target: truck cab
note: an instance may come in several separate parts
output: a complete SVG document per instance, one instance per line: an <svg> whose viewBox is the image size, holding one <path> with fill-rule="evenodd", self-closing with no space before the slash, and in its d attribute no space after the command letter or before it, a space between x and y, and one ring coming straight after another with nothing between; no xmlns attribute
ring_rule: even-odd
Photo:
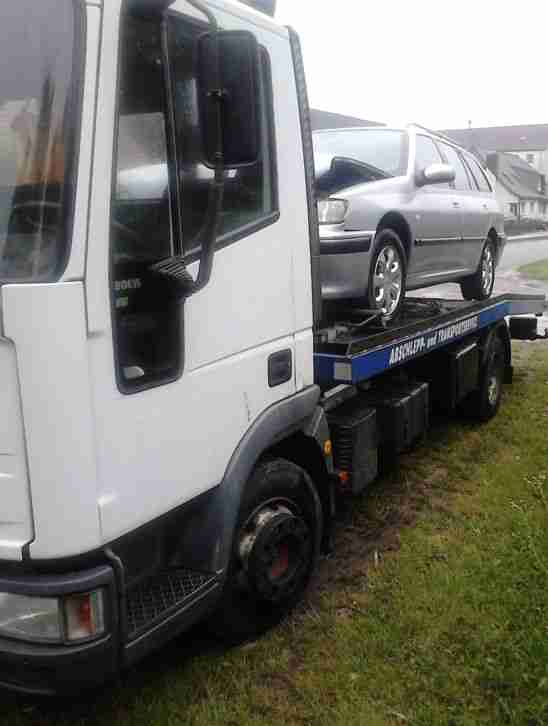
<svg viewBox="0 0 548 726"><path fill-rule="evenodd" d="M88 681L99 657L101 678L194 618L187 610L197 597L202 612L226 574L247 466L231 482L226 479L247 436L257 461L262 446L251 441L261 425L275 441L283 428L298 429L313 411L320 391L313 381L313 300L311 240L316 234L303 148L303 94L295 72L296 36L264 14L237 1L24 0L11 6L0 32L4 57L0 81L2 128L0 276L0 473L2 497L0 524L0 681L27 690L56 691L66 682ZM225 158L219 162L203 148L217 144L210 68L224 69L224 81L234 92L230 113L252 112L245 136L241 119L224 127ZM166 274L165 262L176 265L177 275ZM216 39L215 32L237 33Z"/></svg>

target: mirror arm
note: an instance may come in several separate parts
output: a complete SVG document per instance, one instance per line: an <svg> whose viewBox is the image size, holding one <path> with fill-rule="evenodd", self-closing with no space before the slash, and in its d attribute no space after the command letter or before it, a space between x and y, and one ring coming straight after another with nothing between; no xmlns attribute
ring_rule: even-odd
<svg viewBox="0 0 548 726"><path fill-rule="evenodd" d="M218 30L218 25L217 21L215 17L208 7L198 0L187 0L187 2L198 10L202 12L207 18L208 22L214 30Z"/></svg>
<svg viewBox="0 0 548 726"><path fill-rule="evenodd" d="M163 278L167 283L172 295L179 301L189 297L204 288L208 283L211 276L220 217L222 212L224 196L225 173L222 138L224 97L220 89L210 95L217 105L217 142L215 154L214 179L210 189L205 223L202 233L201 249L198 273L195 282L187 271L184 256L172 256L153 265L148 269L156 277ZM210 13L201 4L198 0L187 0L194 6L204 10L209 17ZM217 67L217 79L220 74Z"/></svg>
<svg viewBox="0 0 548 726"><path fill-rule="evenodd" d="M207 215L207 223L205 227L199 266L198 275L192 290L192 294L200 290L207 285L211 276L216 240L223 203L224 193L224 170L222 166L216 165L214 180L210 190Z"/></svg>

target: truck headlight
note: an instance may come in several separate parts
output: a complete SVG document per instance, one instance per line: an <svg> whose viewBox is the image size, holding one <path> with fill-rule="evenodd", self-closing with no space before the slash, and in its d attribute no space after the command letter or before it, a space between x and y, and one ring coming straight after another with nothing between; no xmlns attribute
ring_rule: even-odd
<svg viewBox="0 0 548 726"><path fill-rule="evenodd" d="M345 200L333 198L318 200L317 204L318 208L318 218L320 224L335 224L344 222L348 209L348 202Z"/></svg>
<svg viewBox="0 0 548 726"><path fill-rule="evenodd" d="M16 594L0 593L0 635L20 639L44 642L60 642L62 638L62 616L57 598L42 598L25 596Z"/></svg>
<svg viewBox="0 0 548 726"><path fill-rule="evenodd" d="M7 593L0 593L0 636L35 642L61 643L88 640L98 637L105 632L104 603L104 590L100 589L89 593L70 595L62 597L38 597Z"/></svg>

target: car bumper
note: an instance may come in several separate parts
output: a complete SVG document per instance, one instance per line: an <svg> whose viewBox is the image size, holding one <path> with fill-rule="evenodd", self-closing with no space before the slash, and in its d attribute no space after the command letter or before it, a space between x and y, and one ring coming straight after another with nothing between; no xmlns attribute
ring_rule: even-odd
<svg viewBox="0 0 548 726"><path fill-rule="evenodd" d="M322 298L327 300L363 298L366 293L372 244L374 239L374 232L356 231L350 231L335 229L328 229L320 231L320 263Z"/></svg>
<svg viewBox="0 0 548 726"><path fill-rule="evenodd" d="M84 686L90 687L106 680L118 671L118 608L114 573L110 567L104 566L90 570L64 576L34 575L18 575L0 578L0 591L37 597L44 596L53 597L103 588L105 593L105 614L107 626L105 634L96 640L80 644L56 643L47 644L0 637L0 686L11 690L40 695L51 695L79 690Z"/></svg>

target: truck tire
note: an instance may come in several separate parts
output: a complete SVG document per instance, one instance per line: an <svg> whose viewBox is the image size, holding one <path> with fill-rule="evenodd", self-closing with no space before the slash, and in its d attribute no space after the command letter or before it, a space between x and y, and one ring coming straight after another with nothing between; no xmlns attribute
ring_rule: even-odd
<svg viewBox="0 0 548 726"><path fill-rule="evenodd" d="M371 258L367 291L367 303L369 308L373 310L381 310L382 318L387 321L395 318L399 313L404 302L406 287L406 257L403 245L397 233L389 227L377 233L375 237L375 243Z"/></svg>
<svg viewBox="0 0 548 726"><path fill-rule="evenodd" d="M488 238L485 243L482 252L478 268L474 275L461 280L460 284L462 295L465 300L483 300L487 299L491 296L494 284L495 276L495 267L496 253L495 244L492 239Z"/></svg>
<svg viewBox="0 0 548 726"><path fill-rule="evenodd" d="M480 373L479 388L463 402L463 412L470 417L486 423L497 414L501 402L505 370L505 352L503 343L498 336L494 335L490 342L486 360Z"/></svg>
<svg viewBox="0 0 548 726"><path fill-rule="evenodd" d="M221 599L209 622L209 629L225 643L233 645L255 638L278 623L296 606L303 596L318 560L322 530L322 510L318 494L308 474L296 464L283 459L273 459L262 463L255 469L246 487L234 539L231 559Z"/></svg>

